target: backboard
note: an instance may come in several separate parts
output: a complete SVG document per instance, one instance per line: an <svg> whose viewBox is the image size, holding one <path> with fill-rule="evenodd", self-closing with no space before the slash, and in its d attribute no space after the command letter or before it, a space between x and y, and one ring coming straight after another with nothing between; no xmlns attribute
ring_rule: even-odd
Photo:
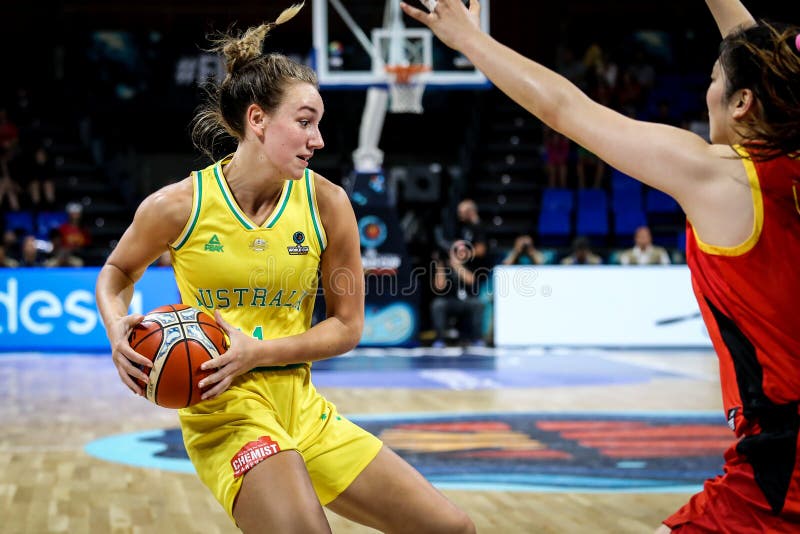
<svg viewBox="0 0 800 534"><path fill-rule="evenodd" d="M399 6L401 0L313 0L313 62L322 89L360 89L387 85L386 65L420 64L430 69L421 75L426 86L452 89L468 89L486 87L490 85L485 76L462 55L447 47L424 26L404 15ZM489 0L482 0L481 25L484 31L489 31ZM411 5L424 9L418 0L405 0Z"/></svg>

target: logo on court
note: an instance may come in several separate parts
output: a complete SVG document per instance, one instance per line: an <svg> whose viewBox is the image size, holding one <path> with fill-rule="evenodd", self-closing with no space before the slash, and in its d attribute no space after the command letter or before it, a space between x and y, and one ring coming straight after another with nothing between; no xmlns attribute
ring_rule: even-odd
<svg viewBox="0 0 800 534"><path fill-rule="evenodd" d="M525 413L402 415L351 416L354 422L380 438L413 465L431 482L442 488L508 491L584 492L696 492L705 480L721 474L722 454L734 440L722 414L645 413L639 414L597 412L568 414ZM108 437L89 444L86 449L89 454L111 461L183 472L194 472L185 450L179 428ZM237 457L241 462L233 466L234 471L274 453L269 442L259 440L247 445Z"/></svg>

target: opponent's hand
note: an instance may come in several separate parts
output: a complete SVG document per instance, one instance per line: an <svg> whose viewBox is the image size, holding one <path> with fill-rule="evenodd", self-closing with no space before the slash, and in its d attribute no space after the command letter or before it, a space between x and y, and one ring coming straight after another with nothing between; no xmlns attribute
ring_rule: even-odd
<svg viewBox="0 0 800 534"><path fill-rule="evenodd" d="M230 387L235 378L249 371L254 367L255 357L258 341L243 333L225 321L217 309L215 316L217 322L229 337L230 345L227 351L219 357L211 359L201 365L201 370L215 370L212 374L200 381L197 385L204 391L201 398L204 400L216 397Z"/></svg>
<svg viewBox="0 0 800 534"><path fill-rule="evenodd" d="M141 396L145 393L134 378L137 378L145 383L149 383L148 371L154 365L150 359L138 353L131 348L128 339L134 327L142 321L144 316L140 314L132 314L120 318L112 325L108 333L112 349L112 359L122 382L133 392L137 395Z"/></svg>
<svg viewBox="0 0 800 534"><path fill-rule="evenodd" d="M480 32L480 4L478 0L470 0L468 9L460 0L425 0L424 4L428 7L429 13L401 2L401 8L405 14L429 27L436 35L442 41L448 46L459 51L475 31Z"/></svg>

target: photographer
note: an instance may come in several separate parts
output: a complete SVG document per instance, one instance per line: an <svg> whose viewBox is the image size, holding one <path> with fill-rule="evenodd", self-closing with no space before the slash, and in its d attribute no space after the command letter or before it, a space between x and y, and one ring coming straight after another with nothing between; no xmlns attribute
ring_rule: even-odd
<svg viewBox="0 0 800 534"><path fill-rule="evenodd" d="M540 265L546 263L545 258L543 253L534 247L533 239L528 235L521 235L516 238L513 247L506 257L502 261L502 265Z"/></svg>

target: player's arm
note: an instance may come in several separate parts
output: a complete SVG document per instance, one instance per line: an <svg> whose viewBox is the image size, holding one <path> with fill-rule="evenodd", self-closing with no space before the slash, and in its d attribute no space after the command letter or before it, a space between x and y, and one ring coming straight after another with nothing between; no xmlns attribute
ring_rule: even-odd
<svg viewBox="0 0 800 534"><path fill-rule="evenodd" d="M713 16L722 36L725 37L734 30L740 27L748 27L756 24L756 21L742 3L738 0L706 0L706 3Z"/></svg>
<svg viewBox="0 0 800 534"><path fill-rule="evenodd" d="M561 75L519 54L480 30L478 24L479 2L471 0L468 10L460 0L440 0L434 13L430 14L402 3L404 13L428 26L448 45L460 51L500 89L550 127L570 138L622 172L671 195L679 202L706 242L722 245L737 239L720 221L731 220L731 197L736 196L737 208L745 201L749 201L749 189L733 182L744 176L743 168L731 147L710 145L701 137L689 131L666 125L635 120L593 101L576 86Z"/></svg>
<svg viewBox="0 0 800 534"><path fill-rule="evenodd" d="M123 383L137 394L141 395L142 391L132 377L136 377L146 382L148 377L135 364L151 366L150 360L132 350L127 341L132 328L142 320L142 315L127 315L135 285L146 269L167 247L179 234L188 220L191 209L192 195L192 182L188 179L179 183L168 186L147 197L138 208L133 221L127 229L101 269L97 279L95 289L97 305L112 348L112 358Z"/></svg>

